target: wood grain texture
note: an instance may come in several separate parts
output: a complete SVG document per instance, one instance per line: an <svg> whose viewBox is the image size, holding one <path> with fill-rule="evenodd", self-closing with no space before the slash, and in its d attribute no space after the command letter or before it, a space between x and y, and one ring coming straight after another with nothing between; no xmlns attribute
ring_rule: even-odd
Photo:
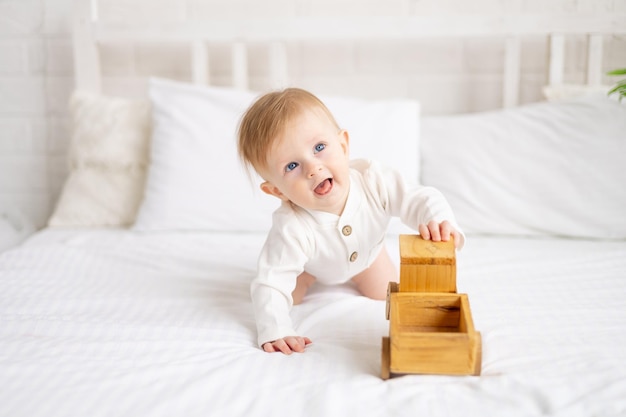
<svg viewBox="0 0 626 417"><path fill-rule="evenodd" d="M467 294L431 293L409 293L397 292L390 294L390 303L389 370L390 374L416 373L421 374L472 375L480 375L481 345L480 334L475 331Z"/></svg>
<svg viewBox="0 0 626 417"><path fill-rule="evenodd" d="M400 235L399 239L400 253L400 279L399 290L403 292L448 292L453 293L457 291L456 280L456 254L453 240L445 242L436 242L424 240L418 235Z"/></svg>

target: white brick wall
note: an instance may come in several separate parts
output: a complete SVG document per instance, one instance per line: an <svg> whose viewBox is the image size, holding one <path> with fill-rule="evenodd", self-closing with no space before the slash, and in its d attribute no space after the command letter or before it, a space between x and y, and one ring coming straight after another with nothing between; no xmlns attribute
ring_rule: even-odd
<svg viewBox="0 0 626 417"><path fill-rule="evenodd" d="M20 210L39 227L44 226L53 207L67 173L65 157L71 132L67 112L67 100L72 91L73 77L70 15L74 0L0 0L0 210ZM497 40L481 39L458 41L435 39L421 42L331 43L324 44L293 43L288 46L289 75L295 83L323 94L356 94L366 97L405 96L419 98L426 114L477 111L498 107L501 99L503 44ZM102 18L118 24L159 21L176 22L220 17L229 18L240 16L240 9L251 16L336 15L340 16L477 14L499 15L522 14L602 14L626 11L626 0L389 0L150 0L101 0L99 11ZM190 80L189 51L187 45L146 45L108 44L101 47L105 92L114 95L139 96L143 94L146 75L157 75L184 80ZM523 103L540 100L540 88L546 81L545 57L548 49L545 39L524 39L522 46L522 75L520 98ZM566 81L584 81L586 55L583 38L567 41ZM210 52L212 81L220 86L230 84L230 61L228 49L223 45L214 45ZM253 46L250 50L252 89L262 89L268 86L268 67L265 61L266 46ZM605 40L604 51L605 70L626 66L626 38ZM614 81L605 77L605 84Z"/></svg>

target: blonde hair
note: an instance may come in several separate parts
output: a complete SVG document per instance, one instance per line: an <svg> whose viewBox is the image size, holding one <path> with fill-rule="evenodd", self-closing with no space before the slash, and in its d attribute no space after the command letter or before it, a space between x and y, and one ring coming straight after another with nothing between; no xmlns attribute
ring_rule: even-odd
<svg viewBox="0 0 626 417"><path fill-rule="evenodd" d="M332 114L319 98L304 89L296 88L288 88L283 90L266 93L254 102L245 112L240 123L238 133L238 149L239 155L246 167L253 167L258 173L260 169L266 168L268 154L275 142L283 133L289 123L308 109L321 111L338 130L340 129Z"/></svg>

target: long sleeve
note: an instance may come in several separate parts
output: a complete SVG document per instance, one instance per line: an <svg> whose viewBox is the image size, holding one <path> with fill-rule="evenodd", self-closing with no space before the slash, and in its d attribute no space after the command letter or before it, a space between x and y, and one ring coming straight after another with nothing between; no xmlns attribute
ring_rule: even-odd
<svg viewBox="0 0 626 417"><path fill-rule="evenodd" d="M369 180L376 186L382 202L389 214L394 217L399 217L403 223L417 231L419 224L426 224L432 220L439 222L447 220L461 233L462 240L459 244L459 249L464 246L465 237L457 222L451 207L441 192L433 187L412 184L405 179L396 171L390 168L382 166L372 161L367 174Z"/></svg>
<svg viewBox="0 0 626 417"><path fill-rule="evenodd" d="M259 347L267 342L288 336L293 336L297 335L291 320L290 313L293 302L291 293L295 287L297 276L304 270L304 266L308 258L306 247L306 238L301 227L284 219L290 215L279 209L274 216L274 224L270 232L259 257L257 277L251 283L251 294L257 326Z"/></svg>

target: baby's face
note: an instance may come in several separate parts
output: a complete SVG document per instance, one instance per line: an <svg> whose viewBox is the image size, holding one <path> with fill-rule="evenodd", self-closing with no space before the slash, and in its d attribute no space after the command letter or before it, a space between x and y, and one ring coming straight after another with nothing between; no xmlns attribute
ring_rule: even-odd
<svg viewBox="0 0 626 417"><path fill-rule="evenodd" d="M350 185L349 172L349 154L348 133L343 130L339 131L321 112L306 111L287 126L283 135L278 138L267 159L267 165L262 174L267 181L260 186L267 193L289 201L305 209L323 211L339 215L343 212Z"/></svg>

